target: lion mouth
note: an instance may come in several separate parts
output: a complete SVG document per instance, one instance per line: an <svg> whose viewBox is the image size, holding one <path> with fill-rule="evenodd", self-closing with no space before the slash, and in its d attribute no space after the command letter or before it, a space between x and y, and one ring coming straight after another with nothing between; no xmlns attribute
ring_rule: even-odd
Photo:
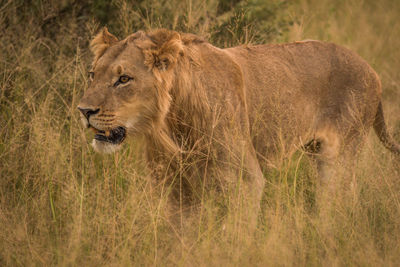
<svg viewBox="0 0 400 267"><path fill-rule="evenodd" d="M120 126L116 128L109 130L105 131L97 129L92 126L90 126L95 132L95 134L94 139L98 141L111 143L112 144L119 144L123 142L126 136L126 130L125 128Z"/></svg>

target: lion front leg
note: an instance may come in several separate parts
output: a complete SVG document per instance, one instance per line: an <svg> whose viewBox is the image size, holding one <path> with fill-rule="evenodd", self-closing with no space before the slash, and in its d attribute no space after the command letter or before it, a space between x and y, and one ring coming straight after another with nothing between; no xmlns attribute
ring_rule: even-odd
<svg viewBox="0 0 400 267"><path fill-rule="evenodd" d="M240 161L236 162L237 165L230 168L229 175L233 176L233 178L229 184L229 211L228 218L232 219L233 225L235 227L234 232L241 233L244 231L250 234L254 233L257 227L259 213L262 196L264 189L265 180L259 164L256 158L255 153L253 148L247 148L241 156Z"/></svg>

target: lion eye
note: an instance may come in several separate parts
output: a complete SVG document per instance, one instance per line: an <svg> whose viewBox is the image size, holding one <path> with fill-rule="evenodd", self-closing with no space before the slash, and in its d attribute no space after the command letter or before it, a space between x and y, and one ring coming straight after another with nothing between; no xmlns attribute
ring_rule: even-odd
<svg viewBox="0 0 400 267"><path fill-rule="evenodd" d="M128 76L121 76L119 79L120 83L125 83L129 81L130 80Z"/></svg>
<svg viewBox="0 0 400 267"><path fill-rule="evenodd" d="M120 76L118 80L114 85L114 86L118 86L117 85L126 83L131 80L132 80L132 78L128 76L124 75L123 75L121 76Z"/></svg>

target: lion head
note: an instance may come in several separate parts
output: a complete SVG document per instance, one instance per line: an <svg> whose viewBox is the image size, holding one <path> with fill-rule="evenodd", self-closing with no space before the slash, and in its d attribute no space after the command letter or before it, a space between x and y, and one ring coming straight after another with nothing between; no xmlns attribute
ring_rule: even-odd
<svg viewBox="0 0 400 267"><path fill-rule="evenodd" d="M95 136L92 143L95 150L99 152L110 153L118 149L128 135L142 134L158 132L162 135L162 124L170 106L171 98L169 93L174 77L174 68L183 52L183 44L179 33L162 29L152 33L137 32L120 41L105 28L92 40L90 45L94 58L92 69L89 73L90 84L78 106L83 123L86 127L95 130Z"/></svg>

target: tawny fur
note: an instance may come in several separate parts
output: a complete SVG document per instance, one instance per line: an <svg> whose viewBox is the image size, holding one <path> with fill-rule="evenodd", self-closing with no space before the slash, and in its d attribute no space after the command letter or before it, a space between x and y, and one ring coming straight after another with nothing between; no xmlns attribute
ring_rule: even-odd
<svg viewBox="0 0 400 267"><path fill-rule="evenodd" d="M362 58L345 48L329 43L309 41L275 45L247 45L225 49L215 47L194 35L165 30L159 30L147 33L139 32L119 41L104 29L90 44L95 56L93 65L94 79L81 101L80 108L101 109L89 122L98 129L108 130L118 126L126 127L129 135L145 135L147 159L151 168L159 170L157 176L173 180L177 173L184 178L176 192L191 199L198 197L197 193L205 182L218 185L235 184L240 175L245 181L248 195L255 195L253 204L260 200L264 182L261 170L276 164L280 158L290 156L293 152L311 142L318 144L318 151L314 151L321 166L327 165L348 151L352 153L358 149L363 137L373 125L380 138L391 151L399 153L399 146L393 142L386 130L381 103L381 83L376 73ZM124 74L134 77L132 81L117 88L113 85L123 70ZM323 166L320 175L325 175Z"/></svg>

